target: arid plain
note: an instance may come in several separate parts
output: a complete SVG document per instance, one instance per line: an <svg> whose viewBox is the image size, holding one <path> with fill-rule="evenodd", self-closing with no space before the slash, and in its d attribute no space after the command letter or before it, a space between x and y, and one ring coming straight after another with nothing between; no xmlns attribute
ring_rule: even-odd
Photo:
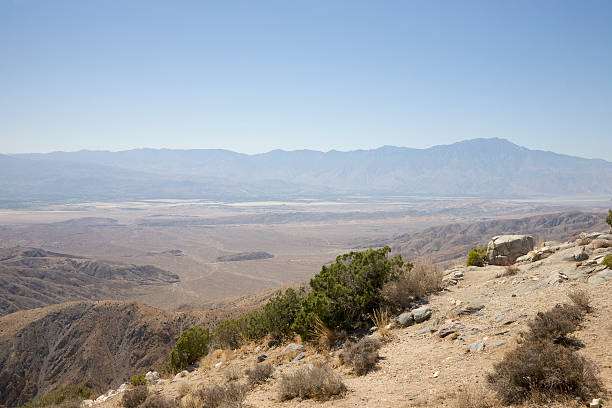
<svg viewBox="0 0 612 408"><path fill-rule="evenodd" d="M214 307L217 300L258 293L287 284L306 281L338 255L350 250L392 243L400 235L439 225L521 217L571 210L601 212L610 205L605 199L567 200L563 201L406 197L377 200L363 197L338 201L244 202L235 203L198 200L155 200L117 203L99 202L42 206L38 208L0 210L0 247L32 247L116 263L157 266L179 276L180 282L167 285L154 285L128 299L169 310ZM248 260L222 261L218 257L237 255ZM247 259L263 252L273 256L265 259Z"/></svg>

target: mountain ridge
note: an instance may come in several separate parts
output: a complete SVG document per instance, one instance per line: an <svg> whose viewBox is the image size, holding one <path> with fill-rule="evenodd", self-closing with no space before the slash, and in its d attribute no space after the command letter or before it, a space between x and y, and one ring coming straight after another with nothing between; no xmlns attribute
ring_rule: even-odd
<svg viewBox="0 0 612 408"><path fill-rule="evenodd" d="M339 151L277 150L251 155L218 149L175 150L167 149L136 149L117 152L95 151L64 152L3 156L14 161L0 160L0 169L9 169L0 178L0 186L26 199L42 190L57 198L95 198L101 195L107 199L144 198L223 198L231 199L325 197L410 195L421 194L463 196L504 197L600 195L612 194L612 162L601 159L588 159L521 147L502 138L469 140L422 149L388 146L370 150ZM42 174L36 178L36 169L40 166ZM21 182L16 187L10 175ZM94 182L104 187L97 189L90 184ZM90 177L77 177L84 174Z"/></svg>

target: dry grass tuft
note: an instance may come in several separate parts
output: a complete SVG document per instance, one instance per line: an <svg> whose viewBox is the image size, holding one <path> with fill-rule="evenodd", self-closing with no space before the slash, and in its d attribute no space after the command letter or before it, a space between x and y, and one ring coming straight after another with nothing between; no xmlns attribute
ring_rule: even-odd
<svg viewBox="0 0 612 408"><path fill-rule="evenodd" d="M243 402L248 391L248 386L238 382L233 382L222 385L213 385L204 387L196 391L193 396L195 401L199 401L199 408L217 408L226 407L239 408L243 406Z"/></svg>
<svg viewBox="0 0 612 408"><path fill-rule="evenodd" d="M391 331L386 327L391 323L391 319L386 309L381 308L374 311L372 320L374 324L378 329L378 331L383 338L387 338L391 336Z"/></svg>
<svg viewBox="0 0 612 408"><path fill-rule="evenodd" d="M324 350L329 350L334 343L336 338L334 331L328 328L318 316L315 319L310 335L314 344L318 346L319 349Z"/></svg>
<svg viewBox="0 0 612 408"><path fill-rule="evenodd" d="M443 272L441 268L435 266L428 262L421 261L416 263L411 270L404 269L400 274L398 279L386 283L383 287L381 293L382 297L386 304L402 309L411 306L415 299L423 298L442 289Z"/></svg>
<svg viewBox="0 0 612 408"><path fill-rule="evenodd" d="M590 298L589 294L585 291L580 289L576 289L569 292L568 296L575 306L579 307L583 311L586 313L591 313L592 309L590 305Z"/></svg>
<svg viewBox="0 0 612 408"><path fill-rule="evenodd" d="M184 383L179 387L178 391L179 393L179 397L182 398L186 396L191 392L191 388L188 384Z"/></svg>
<svg viewBox="0 0 612 408"><path fill-rule="evenodd" d="M227 368L224 372L224 376L226 380L226 381L230 382L239 380L242 376L242 372L240 368L236 366L232 366Z"/></svg>
<svg viewBox="0 0 612 408"><path fill-rule="evenodd" d="M279 395L280 399L284 401L296 398L320 400L328 400L335 396L341 395L346 392L346 387L338 374L334 372L332 368L327 365L318 365L310 369L306 367L301 367L292 373L283 375L280 382L280 388Z"/></svg>
<svg viewBox="0 0 612 408"><path fill-rule="evenodd" d="M350 343L345 346L339 355L342 363L352 366L357 375L364 375L374 367L378 359L378 350L381 346L381 342L377 339L372 337L364 337L356 343Z"/></svg>
<svg viewBox="0 0 612 408"><path fill-rule="evenodd" d="M157 393L150 393L146 399L139 407L142 408L176 408L177 404L175 400L168 398L166 398Z"/></svg>
<svg viewBox="0 0 612 408"><path fill-rule="evenodd" d="M149 394L148 389L146 385L140 385L131 390L125 392L122 397L122 406L126 408L136 408L146 400Z"/></svg>
<svg viewBox="0 0 612 408"><path fill-rule="evenodd" d="M501 276L504 277L513 276L519 273L520 271L519 267L515 265L509 265L504 268L504 271Z"/></svg>
<svg viewBox="0 0 612 408"><path fill-rule="evenodd" d="M490 390L483 386L474 386L456 393L456 408L493 408L501 406L499 402L495 397L495 394Z"/></svg>
<svg viewBox="0 0 612 408"><path fill-rule="evenodd" d="M247 370L247 374L248 378L250 384L261 384L265 382L272 374L274 370L271 364L265 363L256 364L253 368Z"/></svg>

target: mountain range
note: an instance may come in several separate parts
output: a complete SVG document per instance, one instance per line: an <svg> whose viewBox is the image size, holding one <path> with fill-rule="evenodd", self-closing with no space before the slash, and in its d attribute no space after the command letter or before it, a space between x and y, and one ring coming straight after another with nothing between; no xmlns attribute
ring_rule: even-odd
<svg viewBox="0 0 612 408"><path fill-rule="evenodd" d="M275 150L267 153L250 155L224 150L196 150L138 149L115 152L105 151L86 151L0 155L0 200L8 204L28 200L100 199L104 200L170 198L246 199L316 197L333 197L353 195L435 195L498 197L604 195L612 194L612 162L600 159L587 159L521 147L504 139L492 138L470 140L423 149L387 146L372 150L336 151L323 152L308 150L289 151Z"/></svg>

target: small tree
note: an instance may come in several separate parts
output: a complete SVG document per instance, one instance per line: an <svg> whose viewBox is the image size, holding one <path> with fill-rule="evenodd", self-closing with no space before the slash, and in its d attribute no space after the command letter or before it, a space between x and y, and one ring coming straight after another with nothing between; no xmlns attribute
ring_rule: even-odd
<svg viewBox="0 0 612 408"><path fill-rule="evenodd" d="M357 252L352 252L337 257L336 262L329 266L323 266L321 270L310 282L312 290L303 300L302 307L297 314L291 329L306 338L310 337L315 323L318 319L326 326L333 329L343 326L347 327L356 321L365 313L371 312L375 307L384 283L396 278L404 263L400 255L389 258L390 248L387 246L380 249Z"/></svg>
<svg viewBox="0 0 612 408"><path fill-rule="evenodd" d="M194 363L201 357L208 354L212 337L208 329L204 329L199 327L193 327L186 330L182 333L170 355L169 366L175 371L179 371L184 369L189 365Z"/></svg>
<svg viewBox="0 0 612 408"><path fill-rule="evenodd" d="M609 213L607 217L606 218L606 222L612 229L612 209L609 209Z"/></svg>

